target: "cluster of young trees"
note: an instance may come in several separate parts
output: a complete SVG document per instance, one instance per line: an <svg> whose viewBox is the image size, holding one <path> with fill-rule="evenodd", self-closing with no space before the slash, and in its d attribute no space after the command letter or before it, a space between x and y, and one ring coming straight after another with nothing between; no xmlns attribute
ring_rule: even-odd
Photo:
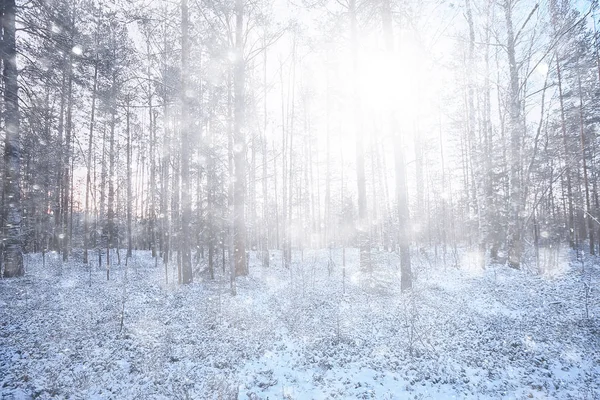
<svg viewBox="0 0 600 400"><path fill-rule="evenodd" d="M191 283L200 264L213 279L217 268L229 271L234 292L236 276L248 274L247 253L255 249L268 266L272 249L281 249L285 265L292 263L292 249L350 246L361 247L360 263L366 274L374 269L373 248L399 252L403 290L411 287L411 248L475 247L486 258L518 268L530 246L586 243L591 254L600 244L600 207L597 183L600 165L597 142L600 65L595 18L597 4L553 0L543 3L527 0L466 0L453 4L441 1L337 0L298 5L264 0L226 0L157 2L105 0L35 0L24 2L2 0L2 131L5 142L2 180L3 276L23 275L22 252L57 251L65 261L82 248L84 263L106 264L107 278L120 248L130 257L134 249L148 249L164 266L166 280L173 265L179 283Z"/></svg>
<svg viewBox="0 0 600 400"><path fill-rule="evenodd" d="M465 213L472 215L482 252L488 250L492 260L501 259L499 252L504 249L508 265L519 269L528 243L538 252L540 245L551 246L566 242L573 248L585 246L594 255L599 208L597 189L597 114L600 68L595 20L596 2L588 3L583 10L577 10L582 4L568 1L552 0L545 4L514 1L503 2L499 7L490 2L482 8L466 3L466 17L469 30L464 61L464 78L465 94L462 109L464 123L460 145L465 172L463 177ZM482 22L480 39L476 34L475 16ZM500 48L491 52L492 46Z"/></svg>

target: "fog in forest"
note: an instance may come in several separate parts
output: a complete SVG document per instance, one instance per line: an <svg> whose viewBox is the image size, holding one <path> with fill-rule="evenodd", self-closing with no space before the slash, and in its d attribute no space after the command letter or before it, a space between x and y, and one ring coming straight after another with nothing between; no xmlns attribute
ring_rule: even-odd
<svg viewBox="0 0 600 400"><path fill-rule="evenodd" d="M0 134L4 156L0 161L0 398L5 399L91 398L96 399L600 399L600 200L600 8L596 0L28 0L0 0Z"/></svg>

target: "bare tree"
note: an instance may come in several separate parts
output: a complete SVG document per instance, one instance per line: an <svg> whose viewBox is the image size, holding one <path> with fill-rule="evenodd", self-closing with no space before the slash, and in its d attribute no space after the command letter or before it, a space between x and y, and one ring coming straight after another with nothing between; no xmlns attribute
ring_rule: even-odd
<svg viewBox="0 0 600 400"><path fill-rule="evenodd" d="M20 171L20 123L18 97L18 72L16 62L15 17L16 9L14 0L3 0L2 5L2 61L3 65L2 76L4 87L4 121L6 133L5 138L3 187L3 222L4 240L2 264L4 277L11 277L22 276L24 272L22 249L21 224Z"/></svg>

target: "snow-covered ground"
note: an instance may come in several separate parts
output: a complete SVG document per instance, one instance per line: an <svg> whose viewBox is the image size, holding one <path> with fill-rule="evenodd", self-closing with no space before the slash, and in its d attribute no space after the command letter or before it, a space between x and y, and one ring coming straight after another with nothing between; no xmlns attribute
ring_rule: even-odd
<svg viewBox="0 0 600 400"><path fill-rule="evenodd" d="M0 281L0 398L163 399L207 398L212 399L406 399L469 398L600 399L600 268L590 259L582 264L564 251L559 258L542 256L544 273L533 273L533 265L518 271L501 266L476 267L477 254L446 255L447 267L431 253L413 257L416 278L414 292L400 295L397 257L384 251L374 255L375 273L367 278L357 270L358 251L350 249L346 251L347 267L341 268L342 250L297 252L291 269L282 268L280 253L275 253L268 268L262 267L253 253L249 277L237 279L237 297L230 296L228 279L219 272L214 281L205 280L183 287L165 283L164 266L155 266L148 252L136 252L128 267L114 265L109 282L104 269L71 262L63 265L56 254L49 254L43 267L41 255L26 255L27 271L25 278Z"/></svg>

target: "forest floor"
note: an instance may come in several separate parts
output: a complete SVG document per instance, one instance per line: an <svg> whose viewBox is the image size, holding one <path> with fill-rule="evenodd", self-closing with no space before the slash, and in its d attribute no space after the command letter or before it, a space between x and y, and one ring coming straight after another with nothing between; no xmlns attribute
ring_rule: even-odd
<svg viewBox="0 0 600 400"><path fill-rule="evenodd" d="M282 268L280 254L274 252L269 268L261 266L254 253L251 257L250 276L237 279L237 295L231 297L228 280L220 270L211 282L203 272L191 286L175 286L171 269L167 285L163 265L155 266L149 252L136 252L127 265L114 266L107 282L105 269L73 261L63 264L56 254L26 256L27 273L22 279L0 280L0 399L57 398L88 399L372 399L502 398L511 399L600 399L600 267L596 259L577 262L574 254L566 251L543 254L543 273L530 266L520 270L491 265L484 270L478 267L476 254L446 255L446 265L432 254L419 253L413 259L416 278L412 293L400 294L398 260L392 253L374 253L374 273L367 278L357 270L358 251L346 250L347 267L342 269L342 250L297 252L291 269Z"/></svg>

